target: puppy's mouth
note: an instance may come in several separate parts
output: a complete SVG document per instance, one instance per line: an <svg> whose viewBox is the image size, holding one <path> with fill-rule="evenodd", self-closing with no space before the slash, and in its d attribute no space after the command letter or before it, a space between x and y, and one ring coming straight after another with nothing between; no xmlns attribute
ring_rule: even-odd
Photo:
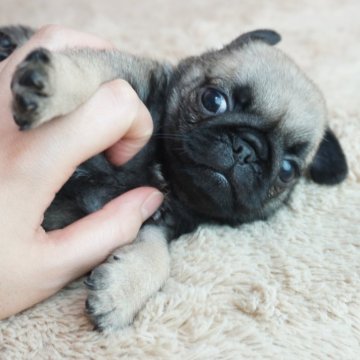
<svg viewBox="0 0 360 360"><path fill-rule="evenodd" d="M189 167L181 171L181 177L177 183L177 192L181 198L193 209L209 215L221 216L226 218L243 208L248 201L246 199L253 196L256 186L252 169L247 164L245 170L243 165L235 166L226 174L218 170L199 165L199 166Z"/></svg>
<svg viewBox="0 0 360 360"><path fill-rule="evenodd" d="M245 193L253 192L253 187L256 181L257 185L260 180L262 174L262 170L261 166L255 163L252 163L247 165L240 164L236 164L230 169L225 172L226 173L213 169L209 169L203 170L204 175L204 181L206 184L210 177L212 184L217 187L212 190L222 192L222 194L227 193L231 196L234 200L240 197Z"/></svg>
<svg viewBox="0 0 360 360"><path fill-rule="evenodd" d="M215 186L221 191L225 191L233 193L232 192L232 186L227 176L220 172L212 169L206 169L208 170L204 170L204 176L206 176L211 179L212 184Z"/></svg>
<svg viewBox="0 0 360 360"><path fill-rule="evenodd" d="M227 216L234 210L234 201L233 190L228 178L220 172L203 166L185 167L179 174L178 181L173 183L176 188L176 192L179 198L186 203L193 209L201 213L211 215L219 215L220 212L225 212Z"/></svg>
<svg viewBox="0 0 360 360"><path fill-rule="evenodd" d="M234 213L242 212L246 209L257 207L261 204L260 198L270 164L269 153L269 145L264 135L252 129L238 129L231 128L227 132L222 128L196 129L181 146L181 151L175 151L174 156L177 160L176 175L172 182L175 187L175 192L182 201L195 210L214 217L220 214L224 218L232 217Z"/></svg>

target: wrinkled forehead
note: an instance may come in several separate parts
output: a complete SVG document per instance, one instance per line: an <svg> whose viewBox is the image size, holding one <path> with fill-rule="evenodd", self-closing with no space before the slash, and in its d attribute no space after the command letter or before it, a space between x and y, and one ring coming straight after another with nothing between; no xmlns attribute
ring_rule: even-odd
<svg viewBox="0 0 360 360"><path fill-rule="evenodd" d="M308 161L314 153L325 131L327 123L326 107L321 93L315 85L299 68L291 59L278 49L258 41L254 41L236 49L225 49L218 51L213 51L200 56L186 59L180 63L173 79L174 91L171 92L170 99L168 106L177 108L179 102L191 100L190 94L197 88L207 85L214 85L225 91L231 97L237 88L246 87L250 89L251 99L251 107L249 111L257 116L263 123L264 128L279 129L276 133L281 135L288 144L284 144L290 146L305 142L309 144Z"/></svg>
<svg viewBox="0 0 360 360"><path fill-rule="evenodd" d="M307 77L291 59L278 49L259 42L252 42L236 50L224 50L209 55L209 61L204 61L199 65L203 68L204 76L211 81L218 82L220 86L226 86L233 88L246 86L251 89L252 99L252 110L263 119L270 128L281 128L283 134L287 136L288 141L305 141L310 142L317 146L325 130L327 118L325 104L321 93L311 80Z"/></svg>

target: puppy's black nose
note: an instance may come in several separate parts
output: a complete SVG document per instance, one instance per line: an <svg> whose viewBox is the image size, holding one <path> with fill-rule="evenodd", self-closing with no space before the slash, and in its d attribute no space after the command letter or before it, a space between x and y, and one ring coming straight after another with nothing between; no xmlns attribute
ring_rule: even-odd
<svg viewBox="0 0 360 360"><path fill-rule="evenodd" d="M237 161L242 164L254 162L258 160L266 160L268 156L268 146L266 141L265 136L258 132L251 130L246 130L238 133L234 133L230 135L230 139L232 146L234 158Z"/></svg>
<svg viewBox="0 0 360 360"><path fill-rule="evenodd" d="M256 154L254 150L247 142L243 141L240 139L235 139L232 144L233 146L233 154L236 161L242 163L240 164L248 163L252 163L252 162L256 161Z"/></svg>

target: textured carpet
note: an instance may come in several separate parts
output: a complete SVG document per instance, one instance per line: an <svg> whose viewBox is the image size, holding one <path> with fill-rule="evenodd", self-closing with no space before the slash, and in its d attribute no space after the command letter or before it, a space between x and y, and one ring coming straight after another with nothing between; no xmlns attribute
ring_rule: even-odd
<svg viewBox="0 0 360 360"><path fill-rule="evenodd" d="M0 323L0 360L27 359L269 359L360 359L360 124L359 95L360 73L359 23L360 5L359 0L302 0L298 1L232 0L223 1L209 0L176 1L160 0L130 2L123 0L38 1L0 0L0 24L20 23L38 26L47 23L58 23L99 34L112 40L122 49L159 58L165 57L173 61L185 55L196 54L208 48L220 46L246 30L268 27L276 29L284 36L280 47L293 57L323 91L328 102L330 121L344 147L350 166L350 176L342 186L327 188L303 181L294 193L291 203L268 222L260 222L235 229L227 227L204 227L172 244L172 266L171 277L165 287L149 301L130 328L106 337L93 331L84 313L85 291L80 280L42 304Z"/></svg>

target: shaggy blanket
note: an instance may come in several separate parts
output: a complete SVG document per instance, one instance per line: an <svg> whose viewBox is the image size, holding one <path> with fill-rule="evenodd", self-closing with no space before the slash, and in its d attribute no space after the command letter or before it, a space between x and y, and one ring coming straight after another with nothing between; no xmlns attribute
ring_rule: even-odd
<svg viewBox="0 0 360 360"><path fill-rule="evenodd" d="M109 39L123 50L173 61L185 56L221 46L242 32L258 28L274 28L283 35L283 41L279 46L294 58L323 91L328 103L330 122L341 141L348 159L350 170L349 178L341 186L331 187L319 186L305 180L299 184L289 204L267 222L259 222L234 228L223 226L203 226L194 233L183 237L171 244L172 264L171 277L163 289L151 298L130 327L108 336L95 332L84 313L85 289L80 279L53 297L29 310L0 323L0 359L170 359L360 359L360 125L359 121L360 47L360 2L356 0L301 0L297 1L235 0L194 0L190 1L156 0L131 2L124 0L57 0L0 0L0 25L21 23L38 27L46 23L59 23L97 34Z"/></svg>

